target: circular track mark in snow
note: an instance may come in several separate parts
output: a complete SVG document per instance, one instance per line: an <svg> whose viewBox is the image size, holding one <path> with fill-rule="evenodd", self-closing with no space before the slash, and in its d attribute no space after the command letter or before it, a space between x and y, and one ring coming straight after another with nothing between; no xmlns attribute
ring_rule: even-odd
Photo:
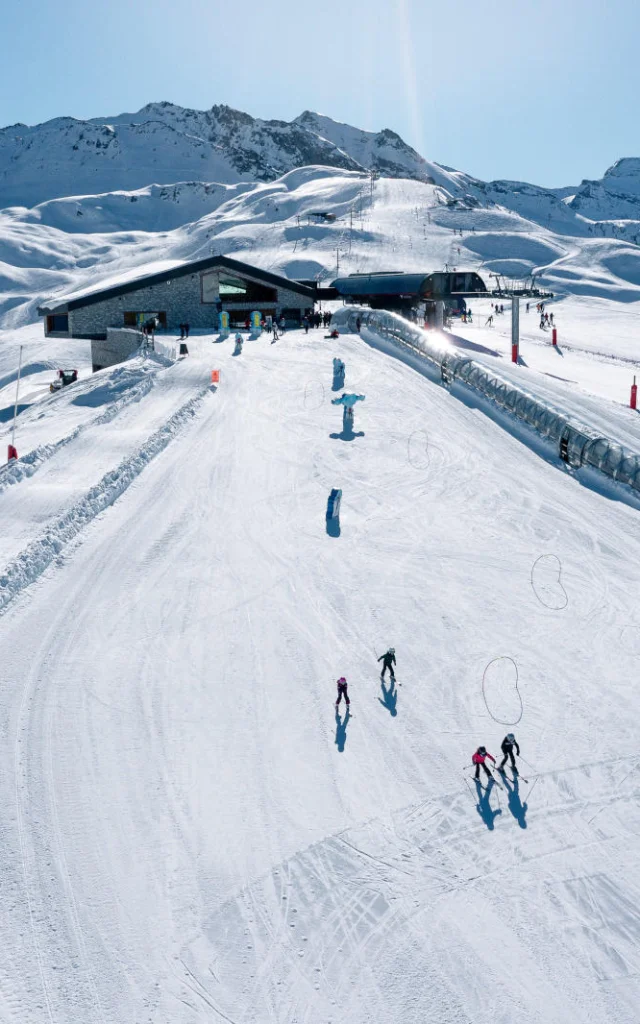
<svg viewBox="0 0 640 1024"><path fill-rule="evenodd" d="M510 656L501 656L492 660L485 668L482 681L482 691L485 704L492 719L499 724L507 726L516 726L520 721L523 714L523 704L518 685L518 670L516 662Z"/></svg>
<svg viewBox="0 0 640 1024"><path fill-rule="evenodd" d="M565 609L570 601L562 583L562 564L558 556L551 554L543 554L536 559L531 569L530 580L533 591L539 602L548 609L557 611Z"/></svg>

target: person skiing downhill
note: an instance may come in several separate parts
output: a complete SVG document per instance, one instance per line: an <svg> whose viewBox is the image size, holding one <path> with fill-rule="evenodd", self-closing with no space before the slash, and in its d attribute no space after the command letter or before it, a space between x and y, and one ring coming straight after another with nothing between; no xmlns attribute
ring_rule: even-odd
<svg viewBox="0 0 640 1024"><path fill-rule="evenodd" d="M385 672L389 669L391 680L395 681L394 666L396 663L395 652L395 648L389 648L387 652L377 659L379 663L381 660L383 663L383 667L381 673L381 679L385 679Z"/></svg>
<svg viewBox="0 0 640 1024"><path fill-rule="evenodd" d="M510 758L512 770L515 776L519 773L516 765L513 751L515 746L517 756L520 756L520 749L513 733L509 733L502 741L501 748L503 755L503 759L497 771L504 773L504 767L506 762Z"/></svg>
<svg viewBox="0 0 640 1024"><path fill-rule="evenodd" d="M350 701L347 690L348 685L346 679L343 677L337 680L337 685L338 697L336 701L336 709L340 703L343 695L348 709L350 706Z"/></svg>
<svg viewBox="0 0 640 1024"><path fill-rule="evenodd" d="M488 779L493 780L493 776L486 765L486 758L489 758L495 765L496 761L495 758L488 752L484 746L480 746L472 757L472 762L476 765L475 776L476 781L479 781L480 767L482 767L487 775Z"/></svg>

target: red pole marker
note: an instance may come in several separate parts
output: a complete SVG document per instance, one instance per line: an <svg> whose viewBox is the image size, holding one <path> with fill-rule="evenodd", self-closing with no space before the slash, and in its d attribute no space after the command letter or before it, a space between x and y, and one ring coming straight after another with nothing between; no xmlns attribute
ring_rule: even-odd
<svg viewBox="0 0 640 1024"><path fill-rule="evenodd" d="M637 389L636 378L634 375L633 383L631 387L630 406L631 409L637 409Z"/></svg>
<svg viewBox="0 0 640 1024"><path fill-rule="evenodd" d="M8 447L8 461L17 460L18 456L17 449L13 445L9 444Z"/></svg>
<svg viewBox="0 0 640 1024"><path fill-rule="evenodd" d="M513 346L512 344L512 362L517 364L518 362L518 346L514 344Z"/></svg>
<svg viewBox="0 0 640 1024"><path fill-rule="evenodd" d="M557 346L557 329L554 327L552 330L552 344L553 346Z"/></svg>

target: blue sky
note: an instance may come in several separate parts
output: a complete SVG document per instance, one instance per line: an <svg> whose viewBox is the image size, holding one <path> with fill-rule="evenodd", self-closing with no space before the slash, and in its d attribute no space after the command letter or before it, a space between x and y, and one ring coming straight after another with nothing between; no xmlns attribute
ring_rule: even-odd
<svg viewBox="0 0 640 1024"><path fill-rule="evenodd" d="M35 123L57 116L94 117L138 109L147 102L163 99L202 109L223 102L263 118L290 119L307 108L368 129L393 128L427 157L485 178L510 178L560 186L599 176L617 157L640 155L639 70L640 4L635 0L610 0L609 4L572 0L483 0L434 3L430 0L336 0L223 3L218 0L153 0L93 0L25 0L3 7L0 73L0 124Z"/></svg>

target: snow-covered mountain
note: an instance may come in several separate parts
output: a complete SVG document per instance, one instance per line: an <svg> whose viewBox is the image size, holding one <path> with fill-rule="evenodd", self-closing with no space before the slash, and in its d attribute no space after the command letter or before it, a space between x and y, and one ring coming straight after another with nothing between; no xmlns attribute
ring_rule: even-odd
<svg viewBox="0 0 640 1024"><path fill-rule="evenodd" d="M0 131L0 309L6 327L34 319L37 304L57 293L91 285L152 262L189 259L225 252L294 277L328 279L337 272L381 269L420 270L463 264L488 274L522 277L535 272L555 292L632 302L640 299L640 158L619 159L599 180L555 189L509 180L487 182L423 158L392 131L367 132L308 111L291 122L263 121L221 105L201 112L167 103L154 103L139 111L86 121L61 118L30 128L20 124ZM318 208L333 212L335 223L316 224L310 215ZM380 175L372 191L369 169Z"/></svg>

